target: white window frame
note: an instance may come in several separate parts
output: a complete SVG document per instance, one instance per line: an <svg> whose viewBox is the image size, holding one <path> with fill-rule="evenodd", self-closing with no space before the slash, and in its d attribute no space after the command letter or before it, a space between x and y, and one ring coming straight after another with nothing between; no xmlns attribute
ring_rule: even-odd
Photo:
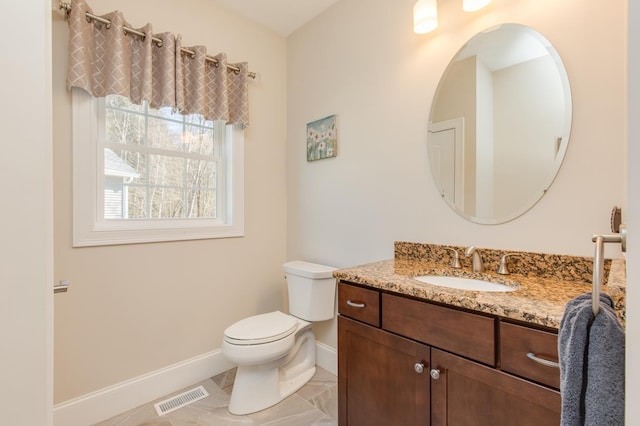
<svg viewBox="0 0 640 426"><path fill-rule="evenodd" d="M77 247L218 238L239 237L244 236L244 132L240 125L228 125L217 131L224 131L227 143L223 143L226 168L220 169L222 187L220 217L213 219L200 218L190 219L141 219L107 220L103 218L104 190L104 151L99 143L99 110L97 100L82 89L72 88L73 149L73 246Z"/></svg>

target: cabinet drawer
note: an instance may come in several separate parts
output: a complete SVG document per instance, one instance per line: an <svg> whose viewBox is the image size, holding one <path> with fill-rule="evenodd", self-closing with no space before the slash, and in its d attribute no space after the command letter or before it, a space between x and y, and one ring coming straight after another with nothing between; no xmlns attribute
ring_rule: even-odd
<svg viewBox="0 0 640 426"><path fill-rule="evenodd" d="M435 305L428 303L386 294L382 294L382 328L396 333L445 350L479 361L488 365L495 366L495 319Z"/></svg>
<svg viewBox="0 0 640 426"><path fill-rule="evenodd" d="M528 354L539 358L558 363L557 338L556 334L509 323L501 322L500 327L500 341L501 369L503 370L558 389L560 380L559 371L557 367L544 365L530 358Z"/></svg>
<svg viewBox="0 0 640 426"><path fill-rule="evenodd" d="M342 315L358 320L380 328L380 292L351 285L340 282L338 286L338 312Z"/></svg>

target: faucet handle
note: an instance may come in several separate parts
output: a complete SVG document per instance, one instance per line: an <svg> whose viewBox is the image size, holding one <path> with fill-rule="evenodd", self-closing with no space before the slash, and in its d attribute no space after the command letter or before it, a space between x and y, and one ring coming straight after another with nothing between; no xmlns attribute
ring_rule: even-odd
<svg viewBox="0 0 640 426"><path fill-rule="evenodd" d="M497 271L498 274L507 275L511 274L507 266L507 259L510 257L520 257L520 255L516 253L508 253L503 255L500 259L499 267Z"/></svg>
<svg viewBox="0 0 640 426"><path fill-rule="evenodd" d="M451 267L456 269L460 269L461 268L461 264L459 258L459 254L457 250L449 247L444 247L444 249L452 252Z"/></svg>

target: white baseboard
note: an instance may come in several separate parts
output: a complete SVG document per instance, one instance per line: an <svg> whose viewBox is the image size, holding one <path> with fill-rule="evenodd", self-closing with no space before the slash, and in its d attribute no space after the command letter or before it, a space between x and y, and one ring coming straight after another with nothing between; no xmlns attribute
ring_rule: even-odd
<svg viewBox="0 0 640 426"><path fill-rule="evenodd" d="M221 373L234 367L223 355L220 349L213 351L155 371L79 397L56 405L54 409L54 426L85 426L102 421L141 405Z"/></svg>
<svg viewBox="0 0 640 426"><path fill-rule="evenodd" d="M323 343L316 341L316 365L324 369L337 376L338 365L337 354L337 350Z"/></svg>
<svg viewBox="0 0 640 426"><path fill-rule="evenodd" d="M155 371L82 396L56 405L54 409L54 426L87 426L107 419L141 405L221 373L234 367L223 355L220 349L213 351ZM337 351L333 348L320 342L316 342L316 365L337 376Z"/></svg>

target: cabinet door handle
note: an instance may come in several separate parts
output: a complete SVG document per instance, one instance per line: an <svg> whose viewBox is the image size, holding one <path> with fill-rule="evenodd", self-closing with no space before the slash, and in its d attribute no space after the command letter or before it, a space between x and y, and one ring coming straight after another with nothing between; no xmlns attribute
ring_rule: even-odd
<svg viewBox="0 0 640 426"><path fill-rule="evenodd" d="M559 368L559 363L553 361L538 357L535 353L531 352L527 352L527 357L533 361L548 367Z"/></svg>
<svg viewBox="0 0 640 426"><path fill-rule="evenodd" d="M367 306L363 303L359 303L353 302L351 300L347 300L347 305L348 305L355 308L364 308Z"/></svg>
<svg viewBox="0 0 640 426"><path fill-rule="evenodd" d="M436 369L431 369L430 371L430 375L432 379L437 380L441 379L440 378L440 370Z"/></svg>
<svg viewBox="0 0 640 426"><path fill-rule="evenodd" d="M422 374L424 371L424 364L420 362L419 362L414 365L414 370L417 372L415 373Z"/></svg>

